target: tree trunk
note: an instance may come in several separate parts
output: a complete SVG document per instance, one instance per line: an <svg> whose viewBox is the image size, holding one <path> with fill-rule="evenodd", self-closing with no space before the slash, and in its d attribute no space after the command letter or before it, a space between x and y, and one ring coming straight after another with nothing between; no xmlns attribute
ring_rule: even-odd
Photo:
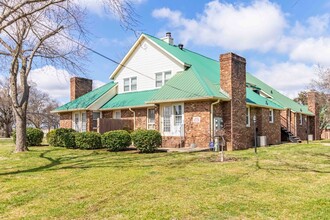
<svg viewBox="0 0 330 220"><path fill-rule="evenodd" d="M11 134L11 123L9 124L5 124L4 126L5 136L6 138L10 138Z"/></svg>
<svg viewBox="0 0 330 220"><path fill-rule="evenodd" d="M28 149L26 141L27 140L26 135L26 114L23 113L24 110L20 108L14 110L16 121L16 147L15 152L23 152L28 151Z"/></svg>

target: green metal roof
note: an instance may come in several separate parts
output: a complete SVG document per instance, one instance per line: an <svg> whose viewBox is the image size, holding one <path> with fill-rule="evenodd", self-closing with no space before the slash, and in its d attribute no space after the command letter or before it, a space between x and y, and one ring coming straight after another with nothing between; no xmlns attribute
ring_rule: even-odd
<svg viewBox="0 0 330 220"><path fill-rule="evenodd" d="M213 84L208 80L201 80L199 75L191 68L185 71L179 72L175 75L163 86L152 96L149 102L154 103L167 101L171 101L192 99L213 98L228 99L228 96L221 92L220 93L219 85Z"/></svg>
<svg viewBox="0 0 330 220"><path fill-rule="evenodd" d="M282 94L270 86L266 84L252 75L248 73L246 75L246 81L249 83L256 85L263 91L272 96L272 101L286 108L288 108L292 109L292 111L309 115L314 115L313 113L308 110L308 106L299 104L286 96Z"/></svg>
<svg viewBox="0 0 330 220"><path fill-rule="evenodd" d="M268 108L280 109L284 109L282 106L274 102L270 99L263 97L259 95L249 88L246 88L246 100L247 104L249 104L261 106Z"/></svg>
<svg viewBox="0 0 330 220"><path fill-rule="evenodd" d="M116 85L117 84L113 82L109 82L111 83L108 83L80 97L55 109L54 112L65 111L79 109L86 109L108 91Z"/></svg>
<svg viewBox="0 0 330 220"><path fill-rule="evenodd" d="M132 107L145 106L147 101L159 90L158 89L154 90L150 90L133 92L131 92L118 94L111 99L103 105L100 109L101 110L117 108L125 108Z"/></svg>
<svg viewBox="0 0 330 220"><path fill-rule="evenodd" d="M157 101L175 98L179 99L192 98L194 92L196 97L207 96L212 96L225 98L229 98L227 94L220 90L220 66L219 61L214 60L184 48L181 50L175 45L171 45L157 38L147 34L143 34L148 38L165 50L181 61L191 66L188 70L178 73L178 77L174 76L167 83L176 87L177 91L172 88L161 88L157 94L151 99ZM298 112L309 115L314 115L308 109L308 107L304 105L300 105L271 87L265 83L248 73L246 73L246 82L248 87L260 89L273 97L271 98L266 98L259 95L251 90L247 90L247 103L258 105L265 107L267 106L280 109L289 108L296 112ZM264 105L267 100L268 105ZM177 80L180 82L171 82ZM169 94L173 92L175 91L175 94ZM214 95L218 92L221 94Z"/></svg>

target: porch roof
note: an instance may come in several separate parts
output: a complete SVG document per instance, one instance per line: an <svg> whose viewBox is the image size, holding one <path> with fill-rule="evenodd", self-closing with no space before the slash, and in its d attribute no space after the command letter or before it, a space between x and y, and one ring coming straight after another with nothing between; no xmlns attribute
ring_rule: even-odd
<svg viewBox="0 0 330 220"><path fill-rule="evenodd" d="M159 90L157 89L153 90L148 90L144 91L130 92L118 94L104 104L99 110L115 109L132 107L136 107L147 106L146 102Z"/></svg>
<svg viewBox="0 0 330 220"><path fill-rule="evenodd" d="M78 98L59 107L52 111L53 112L58 112L71 110L82 109L86 109L97 100L107 92L114 87L117 83L111 82L110 82L106 84Z"/></svg>

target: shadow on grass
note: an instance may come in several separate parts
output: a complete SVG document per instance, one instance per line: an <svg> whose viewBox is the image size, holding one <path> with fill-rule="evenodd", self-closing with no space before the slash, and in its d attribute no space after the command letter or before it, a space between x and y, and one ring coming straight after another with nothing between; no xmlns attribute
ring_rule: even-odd
<svg viewBox="0 0 330 220"><path fill-rule="evenodd" d="M57 150L56 149L52 150L47 150L41 153L40 153L39 157L48 161L46 165L35 167L29 169L0 173L0 176L11 175L26 173L40 172L48 170L55 170L78 169L103 168L110 167L115 168L119 168L142 167L140 168L152 167L158 165L157 161L162 158L170 157L175 158L173 154L163 152L159 152L150 154L135 154L130 153L126 154L122 152L111 152L111 155L105 152L94 151L88 154L84 155L60 155L52 157L47 155L52 152ZM171 163L167 163L165 158L165 161L159 162L164 165L173 166L177 166L176 162L181 165L186 165L194 160L187 159L183 161L178 159Z"/></svg>

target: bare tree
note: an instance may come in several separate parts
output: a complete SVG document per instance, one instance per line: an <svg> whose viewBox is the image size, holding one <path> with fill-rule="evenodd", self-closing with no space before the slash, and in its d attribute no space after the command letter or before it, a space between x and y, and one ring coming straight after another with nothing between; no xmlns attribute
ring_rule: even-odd
<svg viewBox="0 0 330 220"><path fill-rule="evenodd" d="M0 129L3 129L5 136L6 137L10 137L12 129L13 122L14 122L13 118L13 114L10 96L9 93L9 83L8 79L4 79L3 81L0 81L0 125Z"/></svg>
<svg viewBox="0 0 330 220"><path fill-rule="evenodd" d="M32 86L30 89L29 101L27 111L27 117L28 123L29 123L35 127L41 129L46 127L49 131L52 128L57 128L59 123L59 118L57 114L52 114L49 112L59 106L58 102L50 97L49 94L48 94L37 89L36 86Z"/></svg>
<svg viewBox="0 0 330 220"><path fill-rule="evenodd" d="M26 143L26 136L27 110L29 97L30 87L28 83L28 77L33 65L35 67L47 64L64 68L74 74L84 72L82 62L86 55L86 33L83 20L85 16L84 9L79 6L75 1L65 0L2 0L0 4L0 57L10 62L9 68L10 82L10 95L16 122L16 152L22 152L28 150ZM124 0L104 0L105 7L115 13L125 26L133 24L134 19L130 19L132 15L132 9L129 3Z"/></svg>

